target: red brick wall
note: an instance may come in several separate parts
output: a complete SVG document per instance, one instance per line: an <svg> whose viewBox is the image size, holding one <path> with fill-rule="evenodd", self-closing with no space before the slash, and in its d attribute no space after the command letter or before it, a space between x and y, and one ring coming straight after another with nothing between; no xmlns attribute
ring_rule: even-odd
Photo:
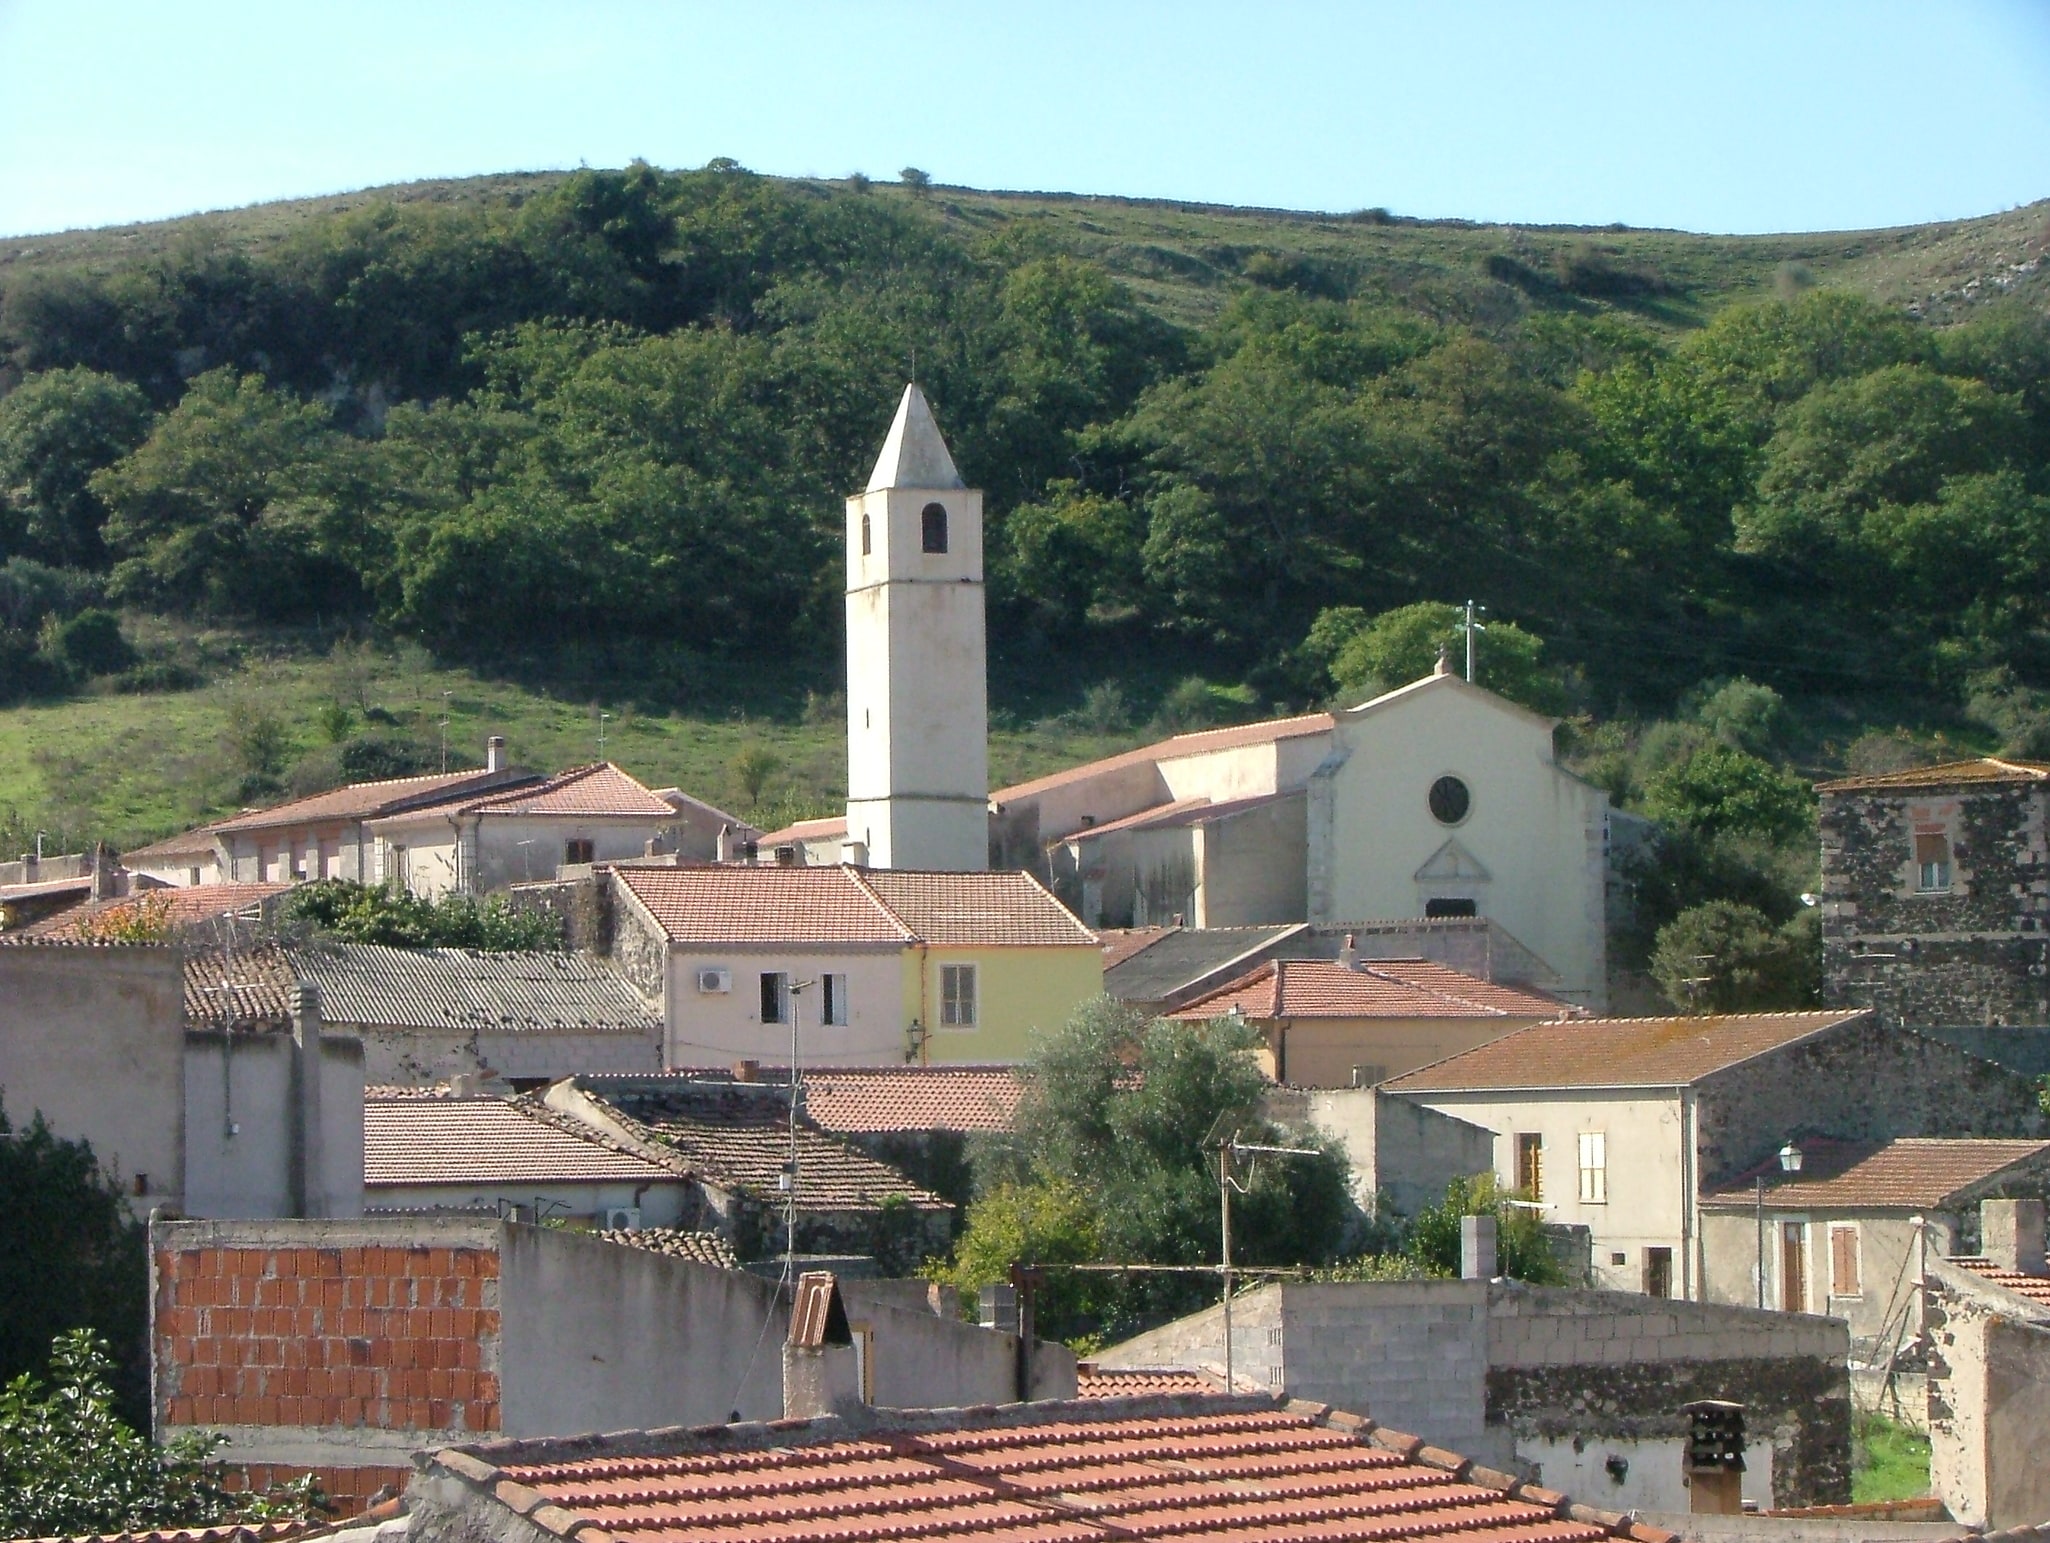
<svg viewBox="0 0 2050 1543"><path fill-rule="evenodd" d="M497 1254L485 1248L363 1246L325 1248L205 1247L159 1252L154 1338L159 1422L172 1426L269 1426L495 1433L499 1426Z"/></svg>
<svg viewBox="0 0 2050 1543"><path fill-rule="evenodd" d="M345 1520L362 1513L373 1501L403 1494L413 1469L405 1466L316 1467L310 1468L276 1464L231 1465L223 1474L223 1485L230 1490L266 1492L297 1481L312 1473L336 1520Z"/></svg>

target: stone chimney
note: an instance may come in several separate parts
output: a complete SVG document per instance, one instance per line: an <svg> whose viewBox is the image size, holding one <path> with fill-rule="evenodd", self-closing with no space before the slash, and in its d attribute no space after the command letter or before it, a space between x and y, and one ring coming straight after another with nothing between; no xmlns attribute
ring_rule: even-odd
<svg viewBox="0 0 2050 1543"><path fill-rule="evenodd" d="M487 738L486 751L486 771L491 772L502 772L507 768L506 741L503 735L492 735Z"/></svg>
<svg viewBox="0 0 2050 1543"><path fill-rule="evenodd" d="M760 1080L760 1062L755 1059L739 1059L732 1063L731 1074L734 1081L740 1083L754 1083Z"/></svg>
<svg viewBox="0 0 2050 1543"><path fill-rule="evenodd" d="M1358 968L1358 950L1356 934L1349 932L1344 935L1343 943L1338 956L1338 964L1344 969L1353 970Z"/></svg>
<svg viewBox="0 0 2050 1543"><path fill-rule="evenodd" d="M2047 1274L2045 1252L2045 1202L2040 1199L1989 1199L1981 1202L1981 1253L1998 1268L2033 1277L2043 1277Z"/></svg>
<svg viewBox="0 0 2050 1543"><path fill-rule="evenodd" d="M1461 1218L1461 1279L1491 1281L1498 1273L1498 1223L1494 1216L1466 1216Z"/></svg>
<svg viewBox="0 0 2050 1543"><path fill-rule="evenodd" d="M95 842L90 855L91 899L97 901L114 898L117 893L117 880L112 851L105 841Z"/></svg>
<svg viewBox="0 0 2050 1543"><path fill-rule="evenodd" d="M783 1364L784 1412L785 1418L812 1418L830 1414L856 1418L865 1407L859 1355L834 1275L829 1272L808 1272L798 1276Z"/></svg>

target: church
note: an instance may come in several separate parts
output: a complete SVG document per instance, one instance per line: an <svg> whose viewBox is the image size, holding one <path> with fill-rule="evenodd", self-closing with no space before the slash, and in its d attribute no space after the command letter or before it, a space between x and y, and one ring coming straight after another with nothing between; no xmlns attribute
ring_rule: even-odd
<svg viewBox="0 0 2050 1543"><path fill-rule="evenodd" d="M986 650L981 494L965 486L922 391L907 386L866 489L847 501L846 571L849 792L845 819L806 821L762 839L785 862L953 871L998 868L1032 872L1090 928L1176 924L1205 928L1304 921L1334 927L1415 918L1484 917L1540 958L1563 998L1598 1011L1606 1005L1606 925L1611 817L1606 794L1557 763L1552 721L1463 679L1442 662L1432 675L1352 707L1179 736L1001 790L988 789Z"/></svg>

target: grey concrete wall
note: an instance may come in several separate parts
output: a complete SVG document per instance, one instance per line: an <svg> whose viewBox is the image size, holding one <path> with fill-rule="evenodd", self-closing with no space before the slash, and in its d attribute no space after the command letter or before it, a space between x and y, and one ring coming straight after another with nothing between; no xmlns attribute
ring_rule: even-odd
<svg viewBox="0 0 2050 1543"><path fill-rule="evenodd" d="M1269 1118L1287 1127L1310 1131L1337 1141L1347 1158L1355 1201L1370 1211L1383 1201L1404 1216L1441 1201L1452 1179L1493 1171L1495 1137L1491 1130L1375 1089L1326 1089L1274 1088L1264 1097L1263 1106Z"/></svg>
<svg viewBox="0 0 2050 1543"><path fill-rule="evenodd" d="M737 1410L746 1419L778 1418L782 1407L781 1345L788 1329L788 1310L774 1285L751 1276L556 1230L506 1225L501 1241L502 1429L507 1436L533 1436L725 1421Z"/></svg>
<svg viewBox="0 0 2050 1543"><path fill-rule="evenodd" d="M660 1023L645 1033L473 1033L336 1026L362 1038L366 1081L374 1085L423 1086L487 1068L509 1078L556 1078L583 1073L654 1073L663 1070Z"/></svg>
<svg viewBox="0 0 2050 1543"><path fill-rule="evenodd" d="M886 1408L925 1408L1013 1402L1018 1400L1018 1337L939 1317L924 1309L895 1306L873 1295L863 1301L859 1292L842 1292L851 1327L871 1334L874 1363L870 1402ZM1034 1349L1032 1398L1075 1398L1075 1355L1064 1346L1042 1342Z"/></svg>
<svg viewBox="0 0 2050 1543"><path fill-rule="evenodd" d="M58 1136L89 1141L102 1165L133 1192L137 1175L147 1175L147 1190L130 1201L139 1216L157 1204L183 1205L183 985L178 952L162 946L23 947L0 948L0 1094L11 1122L23 1127L39 1110Z"/></svg>
<svg viewBox="0 0 2050 1543"><path fill-rule="evenodd" d="M2043 1350L2050 1342L2050 1307L2005 1290L1943 1259L1931 1259L1926 1278L1924 1310L1929 1341L1927 1382L1932 1488L1957 1520L1980 1528L2019 1525L2050 1517L2050 1493L2043 1493L2034 1515L2000 1514L2003 1504L2035 1503L2029 1486L2042 1481L2028 1473L2027 1462L2031 1441L2040 1467L2044 1429L2050 1429L2050 1362ZM2032 1332L2006 1334L2008 1327Z"/></svg>
<svg viewBox="0 0 2050 1543"><path fill-rule="evenodd" d="M1698 1150L1701 1183L1714 1185L1769 1157L1792 1133L1815 1132L1846 1140L1881 1140L1894 1137L2037 1136L2050 1131L2032 1080L1937 1041L1866 1018L1775 1054L1759 1057L1704 1079L1698 1086Z"/></svg>
<svg viewBox="0 0 2050 1543"><path fill-rule="evenodd" d="M1986 1325L1987 1387L1986 1425L1988 1502L1986 1520L1990 1527L2031 1526L2050 1518L2050 1464L2044 1461L2050 1442L2050 1327L1995 1318Z"/></svg>
<svg viewBox="0 0 2050 1543"><path fill-rule="evenodd" d="M186 1168L183 1213L194 1218L265 1218L297 1215L292 1174L295 1129L291 1106L295 1093L293 1038L284 1031L229 1036L217 1031L185 1031L182 1072ZM322 1036L314 1163L307 1176L306 1210L315 1216L345 1217L360 1214L363 1202L363 1080L361 1047L352 1039Z"/></svg>

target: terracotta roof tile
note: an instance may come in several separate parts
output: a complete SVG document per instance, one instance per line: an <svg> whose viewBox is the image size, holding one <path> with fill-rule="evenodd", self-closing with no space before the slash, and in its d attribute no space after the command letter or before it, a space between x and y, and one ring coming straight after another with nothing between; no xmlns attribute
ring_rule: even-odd
<svg viewBox="0 0 2050 1543"><path fill-rule="evenodd" d="M759 838L758 847L765 851L775 846L832 837L844 837L847 829L845 815L824 817L796 822Z"/></svg>
<svg viewBox="0 0 2050 1543"><path fill-rule="evenodd" d="M879 870L850 870L855 880L869 890L920 940L933 946L1097 946L1098 939L1029 874L1018 872L922 872Z"/></svg>
<svg viewBox="0 0 2050 1543"><path fill-rule="evenodd" d="M1960 1256L1949 1259L1948 1263L2030 1301L2050 1308L2050 1277L2029 1275L2006 1269L1981 1256Z"/></svg>
<svg viewBox="0 0 2050 1543"><path fill-rule="evenodd" d="M709 944L902 944L914 940L910 930L841 867L794 867L711 866L680 868L617 867L612 871L674 942Z"/></svg>
<svg viewBox="0 0 2050 1543"><path fill-rule="evenodd" d="M1102 1368L1084 1362L1077 1369L1077 1397L1101 1399L1178 1394L1222 1394L1222 1384L1196 1371L1176 1368L1138 1369Z"/></svg>
<svg viewBox="0 0 2050 1543"><path fill-rule="evenodd" d="M826 1130L849 1134L937 1130L965 1132L1006 1130L1023 1091L1014 1069L995 1067L825 1068L804 1073L804 1108L811 1119Z"/></svg>
<svg viewBox="0 0 2050 1543"><path fill-rule="evenodd" d="M1670 1535L1615 1514L1567 1507L1561 1497L1464 1464L1450 1454L1414 1451L1418 1443L1309 1406L1282 1407L1257 1397L1190 1396L1139 1401L1083 1400L990 1410L876 1414L876 1427L855 1435L839 1420L716 1428L677 1437L618 1437L619 1454L591 1451L616 1439L512 1443L471 1453L436 1458L444 1475L473 1487L476 1506L500 1507L499 1479L530 1489L564 1511L564 1533L583 1522L615 1537L661 1543L864 1543L913 1538L929 1543L1106 1543L1144 1539L1285 1539L1289 1543L1391 1542L1452 1536L1474 1543L1588 1543L1624 1536L1669 1543Z"/></svg>
<svg viewBox="0 0 2050 1543"><path fill-rule="evenodd" d="M1588 1087L1668 1087L1688 1085L1719 1070L1865 1017L1863 1009L1680 1017L1608 1018L1537 1024L1512 1032L1488 1044L1391 1080L1385 1087L1399 1094L1475 1090L1542 1090Z"/></svg>
<svg viewBox="0 0 2050 1543"><path fill-rule="evenodd" d="M1535 992L1483 981L1430 960L1374 960L1350 968L1330 960L1267 960L1247 974L1191 1002L1170 1016L1183 1021L1203 1021L1237 1011L1252 1020L1395 1018L1400 1019L1533 1017L1548 1019L1578 1015L1582 1010Z"/></svg>
<svg viewBox="0 0 2050 1543"><path fill-rule="evenodd" d="M214 850L212 827L204 826L163 838L150 844L131 849L121 854L123 864L132 866L136 858L148 861L191 855L211 855Z"/></svg>
<svg viewBox="0 0 2050 1543"><path fill-rule="evenodd" d="M533 774L471 770L351 784L323 793L234 816L203 828L212 832L231 832L341 820L368 819L412 807L450 802L490 789L538 779Z"/></svg>
<svg viewBox="0 0 2050 1543"><path fill-rule="evenodd" d="M1204 825L1288 800L1299 800L1304 796L1299 789L1219 801L1206 797L1193 797L1161 805L1110 821L1069 832L1065 840L1080 841L1111 833L1148 829L1162 829Z"/></svg>
<svg viewBox="0 0 2050 1543"><path fill-rule="evenodd" d="M313 1519L295 1519L274 1521L77 1534L61 1540L53 1538L29 1541L33 1543L286 1543L290 1540L336 1530L334 1523Z"/></svg>
<svg viewBox="0 0 2050 1543"><path fill-rule="evenodd" d="M781 1200L779 1184L791 1155L792 1140L787 1091L774 1086L596 1077L580 1080L580 1085L623 1117L627 1128L676 1154L678 1168L719 1186L762 1199ZM798 1204L816 1210L873 1210L894 1199L921 1209L951 1209L947 1202L916 1185L896 1169L861 1152L804 1118L796 1127Z"/></svg>
<svg viewBox="0 0 2050 1543"><path fill-rule="evenodd" d="M1755 1178L1765 1176L1764 1204L1769 1208L1936 1208L2018 1164L2050 1154L2050 1141L1961 1138L1901 1138L1881 1144L1802 1140L1803 1166L1799 1174L1783 1174L1776 1155L1703 1196L1750 1206L1756 1202Z"/></svg>
<svg viewBox="0 0 2050 1543"><path fill-rule="evenodd" d="M154 888L126 896L82 905L18 930L10 935L56 939L87 938L137 912L158 911L173 934L201 927L226 916L255 921L264 903L293 887L286 882L252 882Z"/></svg>
<svg viewBox="0 0 2050 1543"><path fill-rule="evenodd" d="M2040 783L2050 779L2050 763L1984 757L1880 774L1850 777L1817 784L1817 791L1825 793L1896 789L1934 789L1980 785Z"/></svg>
<svg viewBox="0 0 2050 1543"><path fill-rule="evenodd" d="M605 1240L668 1256L726 1269L739 1270L740 1262L730 1242L719 1233L667 1227L605 1230L597 1235Z"/></svg>
<svg viewBox="0 0 2050 1543"><path fill-rule="evenodd" d="M564 771L539 783L463 804L461 812L492 816L609 816L666 819L676 816L676 808L611 762L603 762Z"/></svg>
<svg viewBox="0 0 2050 1543"><path fill-rule="evenodd" d="M1318 713L1184 734L998 790L991 795L992 801L1002 803L1030 797L1119 769L1330 732L1336 724L1332 714Z"/></svg>
<svg viewBox="0 0 2050 1543"><path fill-rule="evenodd" d="M187 952L182 964L185 1020L189 1027L215 1029L231 1025L238 1030L288 1026L297 1007L297 980L285 951L273 945L259 945L230 953L216 947Z"/></svg>
<svg viewBox="0 0 2050 1543"><path fill-rule="evenodd" d="M383 1100L366 1098L364 1106L364 1181L367 1188L610 1181L643 1184L677 1177L670 1172L610 1143L600 1134L528 1100L486 1096Z"/></svg>

